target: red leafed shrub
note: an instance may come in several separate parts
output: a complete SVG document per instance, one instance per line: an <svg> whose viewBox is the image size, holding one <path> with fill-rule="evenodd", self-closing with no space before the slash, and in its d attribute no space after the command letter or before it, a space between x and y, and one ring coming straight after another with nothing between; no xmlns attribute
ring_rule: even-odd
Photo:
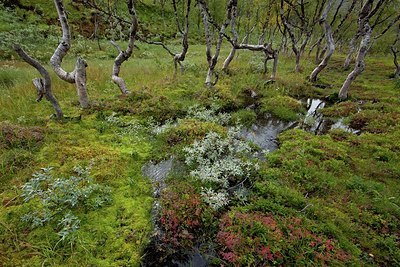
<svg viewBox="0 0 400 267"><path fill-rule="evenodd" d="M217 235L217 242L220 247L219 253L222 260L228 264L234 266L247 266L292 265L308 265L312 264L321 265L325 265L350 260L350 256L343 250L337 247L334 240L323 236L312 233L307 227L301 218L294 217L288 218L276 218L270 214L231 212L224 215L220 221L220 230Z"/></svg>
<svg viewBox="0 0 400 267"><path fill-rule="evenodd" d="M202 203L200 194L196 193L195 189L189 186L185 186L182 188L171 186L161 195L161 204L162 206L160 214L160 225L163 232L162 241L177 248L188 248L192 247L194 242L204 229L204 213L207 207Z"/></svg>

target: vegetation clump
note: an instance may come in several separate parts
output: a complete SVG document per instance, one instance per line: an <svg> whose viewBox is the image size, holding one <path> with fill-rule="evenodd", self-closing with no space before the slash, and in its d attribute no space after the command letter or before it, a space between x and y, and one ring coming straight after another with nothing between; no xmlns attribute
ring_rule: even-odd
<svg viewBox="0 0 400 267"><path fill-rule="evenodd" d="M44 168L39 172L33 174L31 179L22 186L24 202L29 202L34 203L33 210L22 217L22 220L30 224L32 228L39 227L47 223L54 223L58 232L57 233L63 241L65 238L74 239L70 237L80 228L80 219L73 212L77 210L84 211L96 209L100 208L111 203L110 192L110 188L94 183L89 173L90 167L83 168L78 166L74 168L75 175L68 178L58 178L53 176L51 172L53 168Z"/></svg>
<svg viewBox="0 0 400 267"><path fill-rule="evenodd" d="M293 121L299 119L299 113L304 112L303 106L299 101L288 96L283 96L280 95L269 98L265 98L261 101L261 105L260 109L262 113L266 113L271 114L276 117L285 121Z"/></svg>
<svg viewBox="0 0 400 267"><path fill-rule="evenodd" d="M337 118L344 117L348 117L355 114L359 111L359 105L355 102L348 101L344 102L341 102L329 107L324 108L319 111L324 115L328 117Z"/></svg>
<svg viewBox="0 0 400 267"><path fill-rule="evenodd" d="M196 141L190 146L183 148L186 156L185 163L192 169L190 175L201 181L205 185L202 189L202 195L206 203L217 210L225 206L229 203L229 195L227 190L231 187L239 184L243 184L247 181L249 183L254 174L259 168L258 164L251 161L248 157L251 156L252 150L250 146L244 141L240 139L238 128L229 130L226 138L214 132L210 132L200 141Z"/></svg>
<svg viewBox="0 0 400 267"><path fill-rule="evenodd" d="M37 127L21 127L21 126L9 123L0 123L0 145L9 148L22 148L27 149L32 148L40 144L44 140L45 136L45 132L43 128Z"/></svg>
<svg viewBox="0 0 400 267"><path fill-rule="evenodd" d="M307 265L311 263L321 265L328 265L348 262L352 258L346 251L337 246L337 241L327 237L311 232L304 220L298 217L283 218L278 216L256 212L244 213L237 211L232 211L227 213L220 219L219 230L217 234L217 242L221 247L220 254L223 260L235 266L245 266L250 265L255 266L267 264L271 266L292 265Z"/></svg>

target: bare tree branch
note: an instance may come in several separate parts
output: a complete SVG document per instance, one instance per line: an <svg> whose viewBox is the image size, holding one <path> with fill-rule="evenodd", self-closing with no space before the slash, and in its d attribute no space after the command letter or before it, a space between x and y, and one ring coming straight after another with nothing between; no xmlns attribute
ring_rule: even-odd
<svg viewBox="0 0 400 267"><path fill-rule="evenodd" d="M36 88L38 93L38 97L37 101L40 102L44 95L47 100L51 103L56 113L57 119L63 119L63 113L61 108L57 100L53 94L51 88L51 80L50 76L48 72L38 61L31 57L18 45L14 45L13 49L14 49L19 56L26 62L33 67L40 73L43 78L37 78L33 80L33 82Z"/></svg>
<svg viewBox="0 0 400 267"><path fill-rule="evenodd" d="M124 80L119 76L121 65L130 58L133 52L134 44L138 29L138 21L136 11L134 5L133 0L128 0L127 3L128 9L131 16L131 24L129 30L129 37L128 46L124 52L114 41L110 42L115 46L119 53L114 62L112 74L111 78L114 83L118 85L122 93L123 94L127 94L130 92L127 88Z"/></svg>

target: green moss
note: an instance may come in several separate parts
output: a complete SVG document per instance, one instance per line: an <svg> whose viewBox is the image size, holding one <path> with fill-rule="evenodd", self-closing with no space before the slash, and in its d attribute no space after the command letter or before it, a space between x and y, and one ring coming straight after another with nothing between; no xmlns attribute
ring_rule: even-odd
<svg viewBox="0 0 400 267"><path fill-rule="evenodd" d="M250 110L240 110L231 114L231 122L235 123L233 124L238 124L242 125L246 127L250 127L252 125L256 122L257 115L254 111Z"/></svg>
<svg viewBox="0 0 400 267"><path fill-rule="evenodd" d="M300 102L288 96L277 95L270 98L263 98L261 106L261 112L265 113L269 113L278 118L287 121L291 121L299 119L299 113L304 111L302 106Z"/></svg>
<svg viewBox="0 0 400 267"><path fill-rule="evenodd" d="M164 158L172 154L179 154L181 147L203 137L210 130L224 135L227 129L217 124L195 120L182 120L179 125L156 137L150 134L144 123L150 116L160 122L173 118L182 118L192 105L209 106L216 102L223 112L231 112L232 119L250 125L256 118L255 113L244 109L248 104L255 104L255 108L285 120L296 120L303 109L297 98L322 97L335 94L348 73L340 71L344 57L335 53L322 79L331 85L324 89L314 88L303 77L315 67L309 59L304 60L303 73L293 73L294 60L282 54L277 80L274 84L267 84L265 78L246 67L252 59L252 54L244 51L232 63L232 75L221 75L218 85L211 90L203 87L207 64L204 58L203 45L192 45L187 58L185 74L173 78L173 66L170 59L161 48L139 43L134 57L123 65L121 73L133 95L120 97L118 88L110 81L108 72L115 56L114 48L101 44L104 50L88 55L88 86L93 108L83 112L77 104L75 86L65 83L52 74L53 90L67 116L74 118L61 123L52 120L49 115L54 113L50 104L44 100L39 104L34 101L36 94L31 82L38 74L25 63L17 61L0 61L0 120L12 125L11 135L1 136L0 161L1 192L0 219L0 261L6 266L39 266L43 265L66 266L139 266L151 229L152 188L148 180L141 176L141 168L147 160ZM234 232L242 227L248 240L249 248L241 263L255 264L257 236L273 237L259 222L253 223L259 214L272 214L285 236L273 243L287 254L288 265L294 264L298 252L307 252L310 246L299 239L293 241L288 227L295 217L303 220L297 229L309 231L325 238L335 240L335 247L346 251L352 257L348 265L396 265L400 262L397 234L400 227L399 214L400 141L398 89L394 89L394 80L381 78L392 72L391 61L372 54L367 60L367 69L352 85L350 93L353 100L336 104L324 110L327 116L340 117L344 116L353 128L362 129L359 136L336 129L321 137L301 130L290 130L279 136L280 148L267 156L251 188L247 202L231 202L228 213L240 212L251 219L241 224L236 221ZM93 167L92 174L97 183L112 187L113 203L102 210L79 214L83 220L76 244L58 243L59 237L47 227L31 230L19 218L31 208L19 198L20 188L35 171L43 167L56 166L62 175L69 176L72 166L88 164L92 161ZM195 193L202 184L187 179L186 174L177 172L170 178L169 189L180 189L169 203L171 208L179 199L179 217L190 218L184 207L192 196L183 183L188 183ZM204 218L204 239L216 240L216 233L222 214L207 214ZM110 124L105 119L115 111L122 124ZM252 88L258 95L256 99L243 95L245 88ZM137 10L147 10L146 16L155 10L144 1ZM133 120L143 128L131 132L126 125ZM73 69L75 58L64 59L65 69ZM31 51L36 56L47 57L50 50L45 53L38 48ZM304 264L317 265L317 259L308 257ZM33 138L36 126L45 138ZM92 43L76 39L80 43L76 50ZM227 55L230 49L229 45L223 47L221 56ZM180 44L171 44L171 49L178 51ZM332 260L330 265L343 265L343 262ZM41 1L39 8L45 8L46 1ZM166 22L160 20L157 27ZM172 16L167 11L165 17Z"/></svg>
<svg viewBox="0 0 400 267"><path fill-rule="evenodd" d="M354 102L347 101L345 102L341 102L332 106L325 108L320 111L324 116L338 118L343 117L347 117L351 115L355 114L358 112L359 106L358 104Z"/></svg>
<svg viewBox="0 0 400 267"><path fill-rule="evenodd" d="M173 127L170 131L167 132L165 137L167 142L169 145L182 144L189 144L196 140L200 140L209 132L215 132L221 134L226 134L226 130L221 126L217 124L209 122L204 122L192 119L190 119L181 121L177 127Z"/></svg>

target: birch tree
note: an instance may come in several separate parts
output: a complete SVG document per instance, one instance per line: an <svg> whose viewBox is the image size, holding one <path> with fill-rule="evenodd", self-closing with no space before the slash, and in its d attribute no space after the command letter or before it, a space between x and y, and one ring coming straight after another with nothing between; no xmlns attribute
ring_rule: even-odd
<svg viewBox="0 0 400 267"><path fill-rule="evenodd" d="M274 59L273 70L271 76L271 80L274 80L276 75L278 59L278 52L272 49L272 43L268 44L264 42L265 35L266 31L267 23L264 23L261 35L259 39L259 44L249 44L244 42L247 40L248 32L246 32L246 36L241 43L238 42L239 38L238 32L236 28L236 23L238 11L237 10L237 1L234 1L228 12L230 12L230 29L232 36L232 38L227 37L228 41L231 43L232 47L230 52L223 65L223 71L227 72L230 64L235 56L237 50L244 50L264 52L265 56L264 67L266 71L266 64L269 59Z"/></svg>
<svg viewBox="0 0 400 267"><path fill-rule="evenodd" d="M121 65L131 57L133 51L135 39L138 29L138 21L136 12L133 0L128 0L127 3L129 13L131 16L131 24L129 30L129 38L128 45L125 51L114 41L110 42L115 46L119 53L114 62L111 79L116 84L117 84L123 94L128 94L129 90L127 89L126 84L123 78L119 77L120 69L121 69Z"/></svg>
<svg viewBox="0 0 400 267"><path fill-rule="evenodd" d="M54 0L54 2L58 15L62 30L62 39L51 58L50 63L54 71L59 78L69 83L75 83L80 104L82 108L87 108L89 104L86 85L86 69L87 65L86 61L82 58L78 58L76 63L75 68L72 72L68 72L63 69L61 65L63 59L68 52L70 48L71 44L71 34L68 22L63 0Z"/></svg>
<svg viewBox="0 0 400 267"><path fill-rule="evenodd" d="M321 26L323 26L325 33L326 40L328 49L326 54L324 58L321 62L313 71L309 77L310 81L315 82L317 79L318 74L327 66L329 60L334 52L335 48L335 41L334 43L332 29L330 25L327 21L328 14L332 6L333 2L333 0L329 0L323 13L321 17L320 22Z"/></svg>
<svg viewBox="0 0 400 267"><path fill-rule="evenodd" d="M352 40L361 36L361 40L355 65L353 70L348 76L342 86L339 92L339 99L345 99L348 97L348 93L351 83L364 71L365 67L365 57L368 51L369 45L371 39L372 29L370 25L370 20L373 15L381 8L385 0L379 0L374 9L374 0L367 0L362 8L360 13L358 17L358 29L356 34Z"/></svg>
<svg viewBox="0 0 400 267"><path fill-rule="evenodd" d="M211 28L210 24L216 26L216 24L211 15L207 4L205 0L197 0L198 7L199 7L203 22L204 29L206 41L206 54L208 65L208 69L206 78L205 85L209 88L213 86L217 83L218 79L218 75L215 70L216 65L219 57L223 39L226 35L226 28L228 27L231 17L232 12L232 8L235 4L237 7L237 0L229 0L227 5L226 12L226 17L221 27L217 26L218 30L219 28L218 35L214 55L212 55L212 39ZM215 81L212 80L215 75Z"/></svg>
<svg viewBox="0 0 400 267"><path fill-rule="evenodd" d="M400 20L400 14L396 13L381 19L383 13L385 8L391 6L388 4L392 4L396 6L397 1L384 0L373 1L375 0L367 0L363 6L359 14L358 19L358 28L356 34L361 39L355 64L352 72L348 75L339 92L339 98L343 100L347 98L349 89L352 82L364 71L365 67L365 58L369 50L376 40L385 34L396 22ZM379 34L372 38L373 29L378 25L383 23L388 22L385 28ZM375 21L372 27L370 21L375 15Z"/></svg>
<svg viewBox="0 0 400 267"><path fill-rule="evenodd" d="M30 56L18 45L14 45L13 49L14 49L19 56L27 63L33 67L41 74L42 78L36 78L32 81L37 91L38 97L36 101L39 102L45 97L49 101L53 107L56 113L56 119L63 119L63 113L61 108L57 100L52 92L51 79L49 74L47 70L35 59Z"/></svg>
<svg viewBox="0 0 400 267"><path fill-rule="evenodd" d="M315 25L322 13L324 5L327 0L320 0L311 2L316 5L313 8L305 6L311 4L310 2L305 2L304 0L300 0L299 2L291 0L280 0L280 17L285 30L290 39L293 53L295 54L296 62L295 71L299 72L301 68L300 65L300 59L312 35L313 30ZM312 14L306 14L307 9L314 11Z"/></svg>
<svg viewBox="0 0 400 267"><path fill-rule="evenodd" d="M374 12L370 18L370 21L374 16L374 21L369 23L372 31L375 31L375 29L382 25L386 25L381 32L372 38L370 46L371 46L381 37L400 19L400 15L398 11L391 12L389 9L391 8L397 10L400 3L396 0L379 0L376 4L377 8L379 5L379 9ZM345 70L349 69L351 63L353 59L353 56L357 49L357 44L356 46L357 41L362 38L362 33L360 28L358 27L356 34L351 38L349 45L349 51L347 55L343 66ZM385 14L389 12L389 15Z"/></svg>
<svg viewBox="0 0 400 267"><path fill-rule="evenodd" d="M184 69L184 67L182 63L184 61L189 48L189 44L188 40L189 36L189 27L190 25L189 18L191 7L191 0L186 0L186 5L184 21L183 26L181 24L179 20L177 9L176 0L172 0L176 21L178 29L178 30L182 36L182 50L180 53L176 53L173 57L174 63L174 76L178 75L177 74L178 65L179 65L181 70L181 74L183 73Z"/></svg>

